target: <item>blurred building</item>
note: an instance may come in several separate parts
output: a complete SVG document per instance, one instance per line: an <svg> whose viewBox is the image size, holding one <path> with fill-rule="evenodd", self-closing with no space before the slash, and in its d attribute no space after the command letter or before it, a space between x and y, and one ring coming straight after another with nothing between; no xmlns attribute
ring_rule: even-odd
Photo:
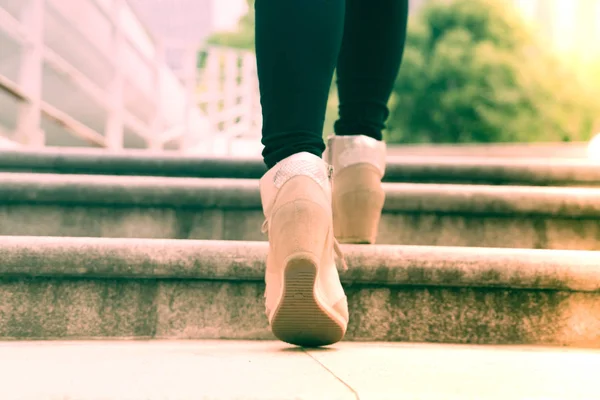
<svg viewBox="0 0 600 400"><path fill-rule="evenodd" d="M174 42L200 42L206 38L214 29L213 0L129 0L129 2L136 12L143 23L156 35Z"/></svg>
<svg viewBox="0 0 600 400"><path fill-rule="evenodd" d="M178 67L181 62L182 52L184 47L201 45L212 32L235 29L239 19L247 10L247 0L128 0L142 22L158 37L163 40L167 61L172 67Z"/></svg>

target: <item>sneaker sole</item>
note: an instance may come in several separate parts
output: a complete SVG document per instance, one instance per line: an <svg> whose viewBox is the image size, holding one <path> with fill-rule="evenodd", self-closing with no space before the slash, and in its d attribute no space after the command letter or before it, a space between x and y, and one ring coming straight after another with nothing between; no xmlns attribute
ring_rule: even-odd
<svg viewBox="0 0 600 400"><path fill-rule="evenodd" d="M283 294L279 305L273 317L271 324L272 332L278 339L290 344L305 347L317 347L329 345L340 341L345 333L345 329L319 303L315 295L315 284L317 273L317 267L312 260L302 258L289 261L285 268L284 277Z"/></svg>

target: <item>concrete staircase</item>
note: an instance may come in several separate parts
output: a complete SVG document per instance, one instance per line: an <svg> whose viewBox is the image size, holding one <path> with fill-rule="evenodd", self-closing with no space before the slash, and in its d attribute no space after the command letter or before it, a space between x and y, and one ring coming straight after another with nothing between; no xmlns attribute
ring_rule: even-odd
<svg viewBox="0 0 600 400"><path fill-rule="evenodd" d="M258 160L197 160L172 156L122 155L30 153L7 151L0 156L0 221L0 340L164 339L241 340L272 339L264 312L264 273L267 245L259 230L262 222L257 179L265 170ZM387 393L356 381L362 367L389 363L387 356L369 354L388 345L385 351L407 360L426 360L432 347L408 345L372 344L376 342L426 342L445 343L438 350L447 356L456 344L566 346L590 358L600 347L600 252L600 167L575 160L488 160L479 164L470 159L436 158L437 162L391 159L385 186L387 196L378 246L343 245L350 269L340 274L349 299L350 321L346 342L336 348L364 351L349 362L317 352L304 352L351 391L337 397L305 392L299 398L396 398L400 392L416 398L499 398L484 390L429 392L426 384L416 391L391 390L398 378L387 374ZM582 371L567 382L574 388L590 388L574 397L540 383L531 393L524 386L514 392L498 391L512 398L598 398L587 364L561 363L559 375ZM238 346L235 342L204 342L196 347L206 358L192 362L198 368L210 369L212 353ZM461 378L430 357L430 379L442 382ZM161 341L152 341L148 352L169 358L188 345L173 343L166 354ZM536 350L559 362L558 349L530 350L531 369L545 365ZM209 398L298 398L292 391L271 397L258 392ZM505 363L481 384L514 372L514 363ZM461 365L466 377L473 377L481 367L481 361ZM497 351L504 358L510 349L487 352L485 360L493 360ZM89 344L92 360L105 345ZM453 357L470 357L468 347L460 347ZM286 383L285 371L277 369L272 376ZM126 353L124 357L126 365L137 365ZM0 360L10 355L0 345ZM248 355L247 362L266 363ZM238 344L245 349L263 345ZM280 360L267 351L264 357ZM233 363L243 369L241 358Z"/></svg>
<svg viewBox="0 0 600 400"><path fill-rule="evenodd" d="M432 154L419 152L417 147L397 148L388 158L385 182L475 184L537 186L567 186L600 187L600 162L594 162L581 158L553 158L548 155L533 158L486 155L485 147L462 155L456 148L449 156L442 151L433 149ZM84 149L0 150L0 171L11 172L146 176L209 178L232 178L259 179L267 169L259 158L247 158L201 157L186 155L131 150L111 153L95 149Z"/></svg>
<svg viewBox="0 0 600 400"><path fill-rule="evenodd" d="M2 265L0 337L16 339L139 338L188 339L273 339L268 329L263 302L263 282L267 244L258 242L26 237L3 237L0 246ZM341 276L348 296L351 318L346 339L358 341L396 341L495 344L542 344L597 347L600 333L600 252L574 251L408 246L349 246L344 247L350 269Z"/></svg>
<svg viewBox="0 0 600 400"><path fill-rule="evenodd" d="M263 218L257 179L140 177L128 176L0 173L0 235L54 236L261 241L267 239L259 232ZM379 244L387 244L588 250L600 250L600 188L434 184L389 182L384 184L387 198L380 228Z"/></svg>

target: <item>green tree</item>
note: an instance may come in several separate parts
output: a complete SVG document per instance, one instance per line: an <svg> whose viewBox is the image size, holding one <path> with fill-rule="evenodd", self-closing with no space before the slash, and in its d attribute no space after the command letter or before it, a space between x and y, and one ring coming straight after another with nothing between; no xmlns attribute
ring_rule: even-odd
<svg viewBox="0 0 600 400"><path fill-rule="evenodd" d="M454 0L428 3L410 24L403 64L395 86L387 137L390 142L436 142L441 143L531 141L567 141L588 139L599 112L590 92L574 72L557 60L527 28L515 10L501 0Z"/></svg>
<svg viewBox="0 0 600 400"><path fill-rule="evenodd" d="M247 0L248 4L248 13L241 18L238 24L237 30L233 32L220 32L215 34L208 38L207 44L230 47L248 50L254 50L255 36L255 25L254 0Z"/></svg>

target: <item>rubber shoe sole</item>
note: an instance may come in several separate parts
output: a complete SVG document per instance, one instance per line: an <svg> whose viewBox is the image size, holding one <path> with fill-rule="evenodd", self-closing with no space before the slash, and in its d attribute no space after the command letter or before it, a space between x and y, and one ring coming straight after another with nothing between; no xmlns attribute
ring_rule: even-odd
<svg viewBox="0 0 600 400"><path fill-rule="evenodd" d="M340 341L345 333L345 329L325 308L321 306L315 294L315 283L317 275L317 267L312 259L297 258L288 261L284 271L283 294L279 305L271 321L271 328L274 335L280 340L287 343L303 347L317 347L329 345Z"/></svg>

